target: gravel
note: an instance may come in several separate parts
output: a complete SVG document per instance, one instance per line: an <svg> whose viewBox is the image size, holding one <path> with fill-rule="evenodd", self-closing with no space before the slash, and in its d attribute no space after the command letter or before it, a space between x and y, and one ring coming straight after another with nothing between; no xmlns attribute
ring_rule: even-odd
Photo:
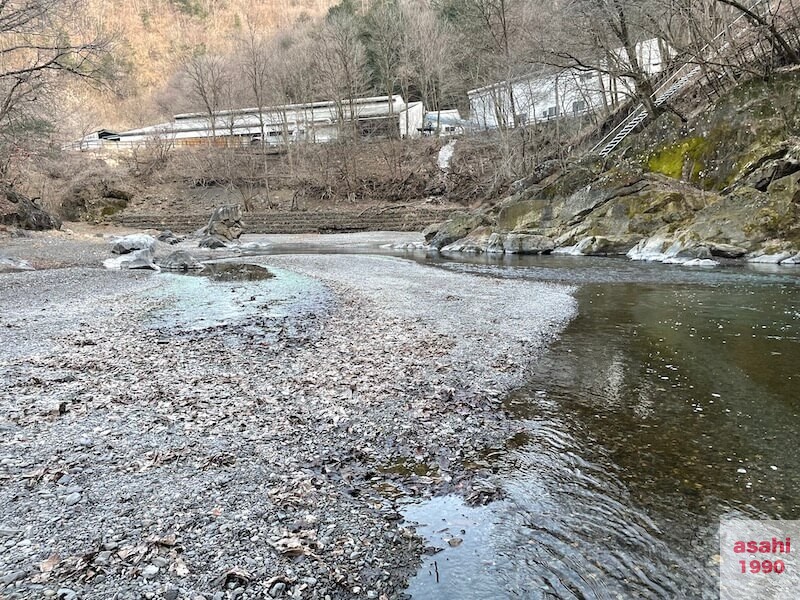
<svg viewBox="0 0 800 600"><path fill-rule="evenodd" d="M290 310L297 299L286 298L279 319L269 310L244 312L230 323L191 330L152 326L152 317L168 300L160 291L175 275L107 271L78 267L0 275L0 442L1 594L4 598L76 597L81 598L398 598L419 563L423 542L400 518L400 504L440 493L459 493L472 502L485 502L497 493L490 467L481 459L489 449L502 449L519 427L502 409L503 394L524 377L526 367L574 314L575 304L568 287L461 275L394 258L339 254L248 258L275 271L287 269L321 281L326 293L313 310ZM213 282L215 293L244 307L256 299L251 287L235 282ZM30 259L21 242L13 255ZM256 285L276 286L272 278Z"/></svg>

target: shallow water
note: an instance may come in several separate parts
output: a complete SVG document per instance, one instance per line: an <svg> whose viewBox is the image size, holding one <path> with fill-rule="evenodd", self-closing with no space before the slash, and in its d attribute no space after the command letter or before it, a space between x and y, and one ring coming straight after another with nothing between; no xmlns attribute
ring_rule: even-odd
<svg viewBox="0 0 800 600"><path fill-rule="evenodd" d="M800 397L800 270L783 268L760 269L737 267L703 270L611 260L546 257L518 260L513 264L475 259L471 263L435 260L445 268L495 277L520 277L582 284L578 291L579 315L531 371L527 383L509 396L505 404L526 426L525 442L498 460L507 500L482 508L478 524L480 557L465 557L430 537L432 543L446 549L427 560L409 588L412 598L717 598L718 518L733 515L754 518L800 519ZM407 519L429 525L421 530L428 537L437 522L467 518L471 509L436 499L407 511ZM447 565L447 576L436 581L429 574L433 560ZM467 579L474 594L459 587Z"/></svg>
<svg viewBox="0 0 800 600"><path fill-rule="evenodd" d="M202 272L180 274L160 273L161 284L147 293L160 301L160 306L149 315L147 325L154 329L185 334L210 333L223 330L237 333L267 334L281 324L292 324L310 315L314 317L323 314L330 301L329 293L320 282L284 269L230 261L230 262L207 263ZM254 264L258 259L251 259Z"/></svg>

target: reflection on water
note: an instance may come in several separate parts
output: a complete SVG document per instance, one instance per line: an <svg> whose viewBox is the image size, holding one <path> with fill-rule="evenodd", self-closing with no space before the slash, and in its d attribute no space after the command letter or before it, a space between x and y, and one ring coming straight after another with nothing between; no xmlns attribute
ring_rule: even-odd
<svg viewBox="0 0 800 600"><path fill-rule="evenodd" d="M203 269L199 274L210 278L216 281L228 282L237 281L260 281L273 278L274 274L264 267L259 265L253 264L233 262L208 262L203 264Z"/></svg>
<svg viewBox="0 0 800 600"><path fill-rule="evenodd" d="M798 273L789 269L772 274L739 267L700 273L674 267L632 265L624 261L595 262L571 272L545 260L520 266L447 264L447 268L495 276L540 278L586 283L577 293L581 312L547 354L533 366L527 384L509 396L505 406L527 425L527 442L504 457L501 468L507 500L485 508L486 556L496 565L484 575L471 575L476 589L493 588L498 598L717 598L717 528L720 516L800 519L800 397L800 291ZM427 578L427 563L410 587L413 598L490 597L464 594ZM467 561L455 572L474 573L474 562ZM451 516L444 507L440 515L434 508L427 520Z"/></svg>
<svg viewBox="0 0 800 600"><path fill-rule="evenodd" d="M496 535L494 517L499 509L500 503L485 507L469 507L457 496L435 497L428 502L409 506L405 512L406 519L418 524L417 532L427 540L430 545L418 575L411 583L407 591L416 600L437 600L480 597L485 598L499 598L502 566L498 564L499 558L493 546L493 540Z"/></svg>

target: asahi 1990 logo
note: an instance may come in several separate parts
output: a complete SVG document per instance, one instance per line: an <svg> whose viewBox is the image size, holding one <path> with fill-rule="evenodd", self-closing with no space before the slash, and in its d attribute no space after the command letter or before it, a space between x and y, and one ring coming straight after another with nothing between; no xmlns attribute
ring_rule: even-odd
<svg viewBox="0 0 800 600"><path fill-rule="evenodd" d="M800 574L796 553L792 546L792 538L800 539L800 521L763 521L733 519L720 521L720 600L795 600L800 589Z"/></svg>

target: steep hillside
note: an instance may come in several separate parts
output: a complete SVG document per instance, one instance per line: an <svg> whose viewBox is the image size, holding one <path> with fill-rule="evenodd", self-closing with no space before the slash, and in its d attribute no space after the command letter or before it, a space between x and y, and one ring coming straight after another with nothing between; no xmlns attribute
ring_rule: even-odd
<svg viewBox="0 0 800 600"><path fill-rule="evenodd" d="M627 254L634 258L680 262L703 260L746 257L763 262L800 261L800 103L800 71L782 72L767 81L757 79L738 85L711 106L684 120L672 112L664 114L622 149L604 161L596 157L585 157L548 176L532 176L514 187L515 192L472 220L452 221L428 231L428 240L445 251L528 253L556 252L591 255Z"/></svg>
<svg viewBox="0 0 800 600"><path fill-rule="evenodd" d="M67 115L63 127L70 136L99 127L139 126L164 116L170 108L159 105L159 95L188 55L201 50L223 54L229 52L238 40L252 30L261 33L284 29L297 22L322 15L336 2L332 0L131 0L89 0L85 17L89 26L101 28L113 37L113 61L118 74L110 88L89 88L75 84L61 95L62 114Z"/></svg>

